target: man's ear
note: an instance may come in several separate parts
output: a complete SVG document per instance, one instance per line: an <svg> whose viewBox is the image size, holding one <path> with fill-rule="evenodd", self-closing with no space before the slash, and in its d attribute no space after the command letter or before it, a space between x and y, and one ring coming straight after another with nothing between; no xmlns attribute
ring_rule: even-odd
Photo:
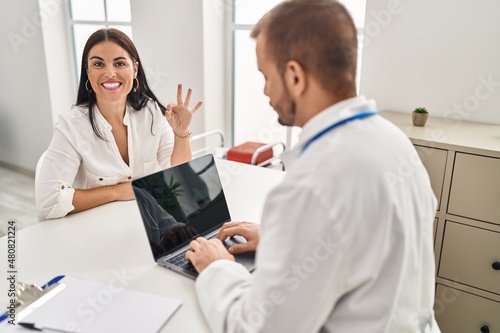
<svg viewBox="0 0 500 333"><path fill-rule="evenodd" d="M293 97L299 97L304 93L307 86L306 76L303 68L296 60L291 60L287 62L284 74L284 78L285 84L288 90Z"/></svg>

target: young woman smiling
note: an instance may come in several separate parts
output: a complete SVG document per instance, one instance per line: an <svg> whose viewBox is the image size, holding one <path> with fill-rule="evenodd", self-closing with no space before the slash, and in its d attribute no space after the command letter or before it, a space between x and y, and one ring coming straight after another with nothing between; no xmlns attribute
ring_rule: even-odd
<svg viewBox="0 0 500 333"><path fill-rule="evenodd" d="M189 128L194 112L203 104L199 101L193 108L189 107L192 92L189 88L183 100L182 85L178 84L177 103L170 102L166 107L161 104L149 87L139 55L133 43L127 35L116 29L99 29L89 37L83 51L79 86L76 104L69 112L61 115L55 125L53 137L41 164L36 187L36 203L40 220L63 217L68 214L89 209L109 202L134 199L134 194L130 184L131 180L192 159Z"/></svg>

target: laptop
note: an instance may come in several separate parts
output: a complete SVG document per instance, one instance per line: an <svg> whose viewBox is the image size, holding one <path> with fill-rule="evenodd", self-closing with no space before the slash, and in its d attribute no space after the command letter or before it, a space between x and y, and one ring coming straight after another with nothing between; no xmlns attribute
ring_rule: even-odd
<svg viewBox="0 0 500 333"><path fill-rule="evenodd" d="M185 259L185 253L189 248L190 241L198 236L202 236L208 239L215 237L223 224L231 220L220 178L213 155L209 154L132 181L132 185L154 259L160 265L194 279L199 275L190 262ZM244 265L249 271L253 271L255 267L255 255L254 251L235 255L236 261ZM247 242L241 235L225 239L224 244L227 248L237 243Z"/></svg>

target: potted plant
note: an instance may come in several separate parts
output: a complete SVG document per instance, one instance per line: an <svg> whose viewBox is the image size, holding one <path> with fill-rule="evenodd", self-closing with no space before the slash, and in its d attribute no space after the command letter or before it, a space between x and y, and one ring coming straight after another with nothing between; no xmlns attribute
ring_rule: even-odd
<svg viewBox="0 0 500 333"><path fill-rule="evenodd" d="M428 118L428 112L425 107L417 107L412 113L413 126L424 126Z"/></svg>

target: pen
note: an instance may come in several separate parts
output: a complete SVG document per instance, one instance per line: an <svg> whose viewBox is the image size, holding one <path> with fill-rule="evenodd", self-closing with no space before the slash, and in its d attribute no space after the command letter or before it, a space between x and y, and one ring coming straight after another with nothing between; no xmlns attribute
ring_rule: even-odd
<svg viewBox="0 0 500 333"><path fill-rule="evenodd" d="M22 322L18 322L19 325L31 330L41 331L48 330L58 332L68 333L72 333L73 332L54 328L42 327L37 327L35 323Z"/></svg>
<svg viewBox="0 0 500 333"><path fill-rule="evenodd" d="M24 323L18 323L19 325L24 327L28 329L42 331L42 329L35 327L35 324L33 323L26 323L22 322Z"/></svg>

